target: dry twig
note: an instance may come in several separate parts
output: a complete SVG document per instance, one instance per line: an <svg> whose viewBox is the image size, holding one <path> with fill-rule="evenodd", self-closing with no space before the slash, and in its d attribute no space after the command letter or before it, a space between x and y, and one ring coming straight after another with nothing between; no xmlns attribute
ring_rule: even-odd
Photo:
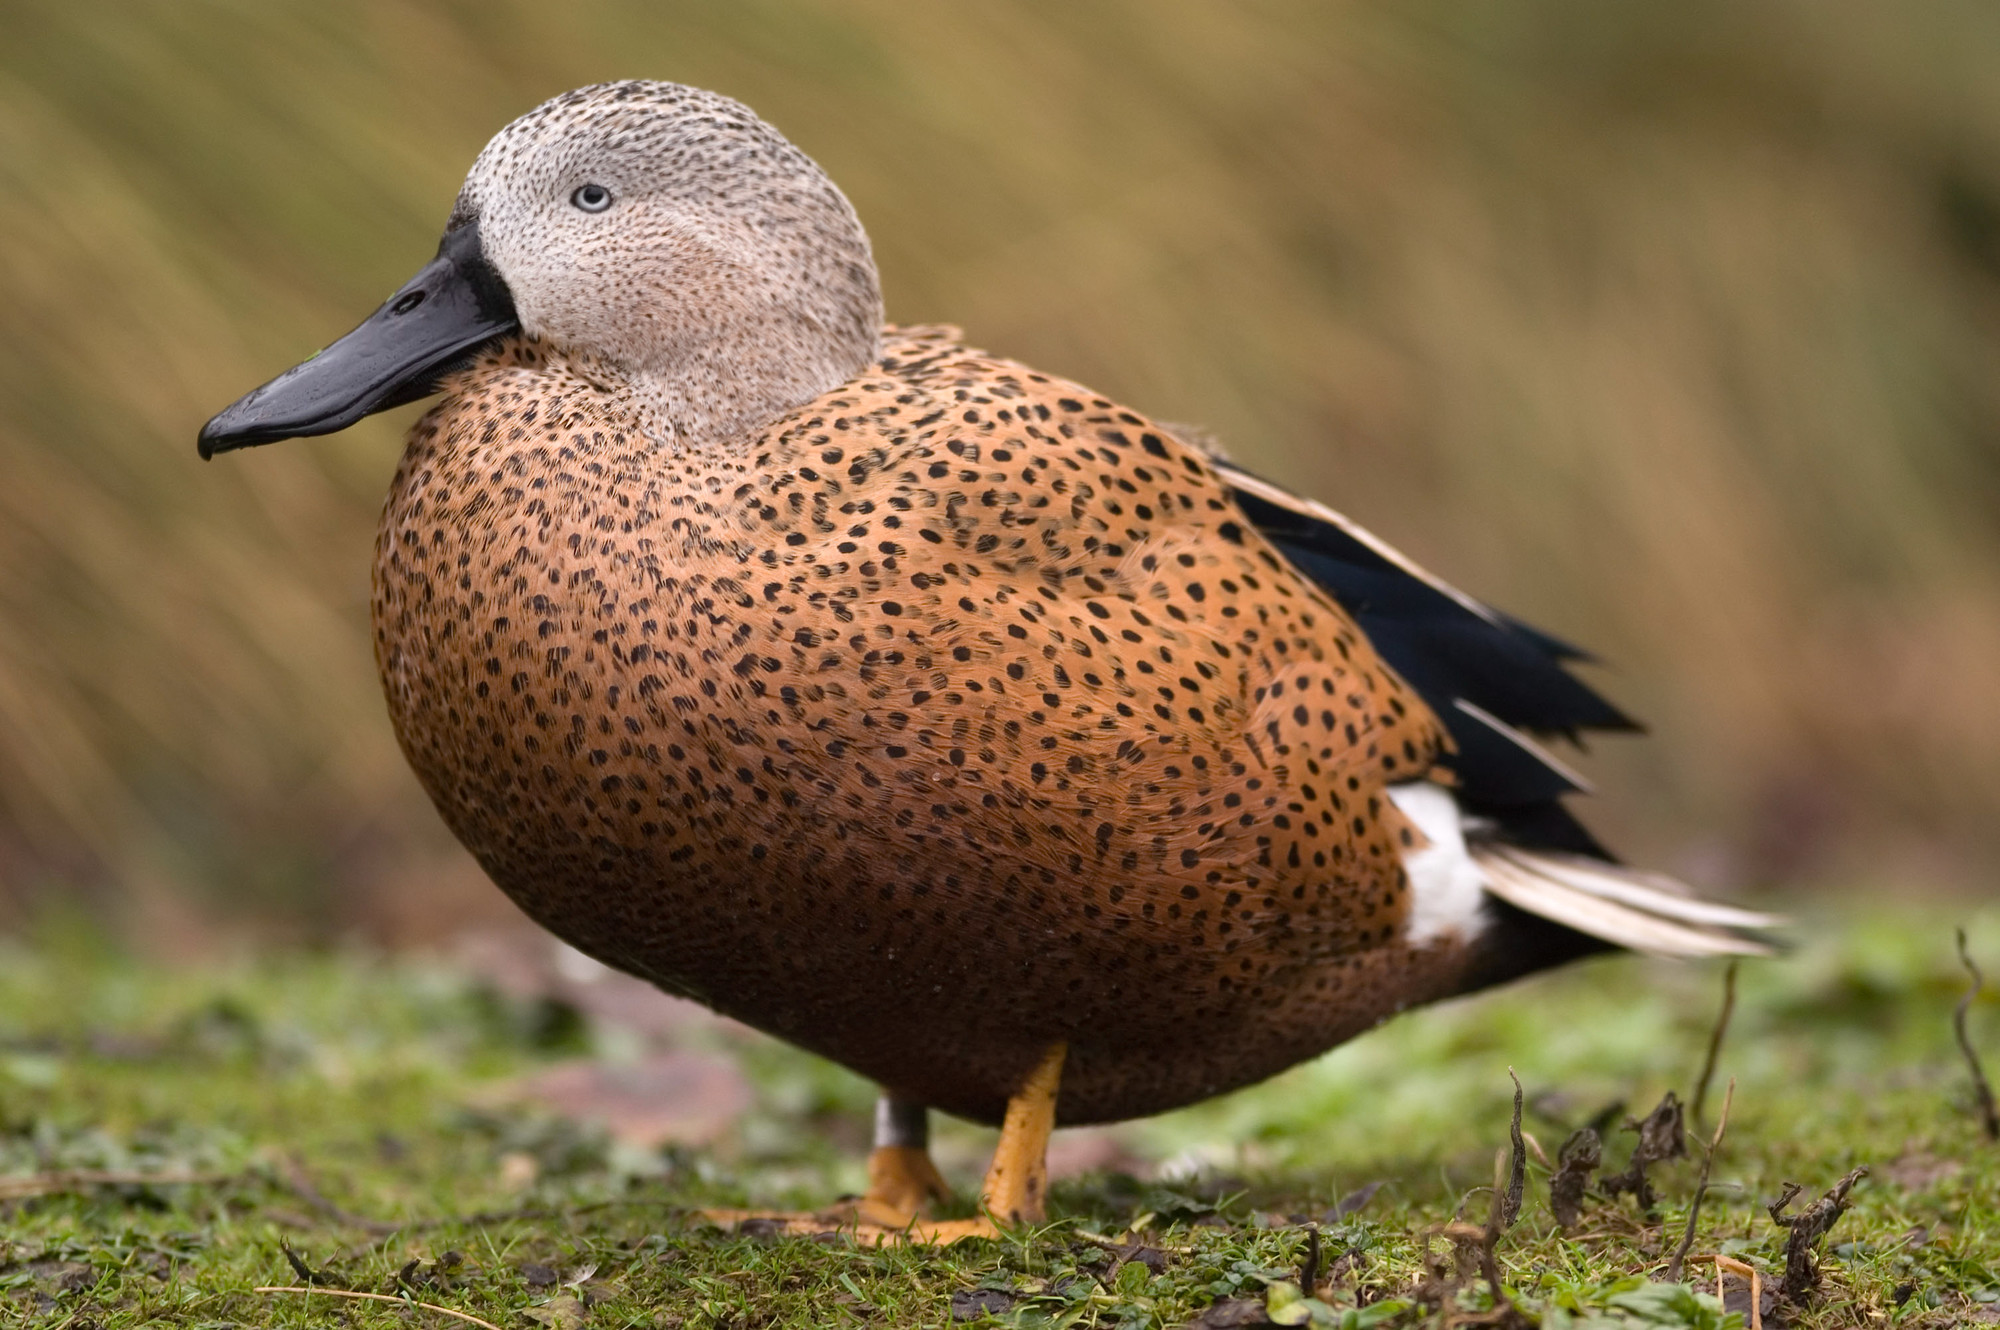
<svg viewBox="0 0 2000 1330"><path fill-rule="evenodd" d="M1669 1264L1664 1282L1677 1283L1681 1281L1685 1259L1693 1244L1700 1210L1708 1188L1713 1159L1726 1130L1730 1108L1733 1101L1734 1081L1733 1077L1728 1084L1718 1124L1705 1149L1696 1187L1689 1209L1686 1226L1682 1239Z"/></svg>
<svg viewBox="0 0 2000 1330"><path fill-rule="evenodd" d="M1513 1068L1509 1067L1508 1071L1514 1085L1512 1116L1510 1126L1510 1154L1509 1169L1504 1196L1497 1197L1500 1203L1498 1218L1501 1228L1511 1227L1518 1218L1522 1207L1525 1183L1526 1151L1522 1133L1523 1087Z"/></svg>
<svg viewBox="0 0 2000 1330"><path fill-rule="evenodd" d="M1717 1301L1722 1302L1726 1299L1723 1277L1725 1270L1746 1277L1749 1287L1749 1330L1763 1330L1761 1313L1762 1299L1761 1274L1755 1267L1739 1260L1718 1254L1714 1257L1717 1273Z"/></svg>
<svg viewBox="0 0 2000 1330"><path fill-rule="evenodd" d="M1732 1016L1736 998L1736 983L1740 961L1732 959L1725 970L1723 1002L1711 1032L1703 1067L1700 1073L1689 1113L1698 1131L1704 1124L1704 1110L1706 1098Z"/></svg>
<svg viewBox="0 0 2000 1330"><path fill-rule="evenodd" d="M1449 1226L1446 1231L1463 1242L1469 1237L1477 1252L1482 1276L1489 1286L1491 1309L1477 1322L1506 1330L1523 1330L1534 1323L1512 1302L1503 1284L1497 1260L1497 1244L1508 1222L1505 1217L1511 1190L1518 1213L1518 1192L1503 1186L1503 1169L1507 1168L1505 1152L1496 1152L1494 1182L1487 1221L1482 1230L1460 1225ZM1522 1165L1518 1136L1513 1156L1517 1170ZM1520 1100L1517 1079L1516 1118L1517 1125Z"/></svg>
<svg viewBox="0 0 2000 1330"><path fill-rule="evenodd" d="M265 1294L293 1293L385 1302L427 1309L490 1330L502 1330L497 1325L474 1315L432 1303L403 1297L358 1291L319 1287L287 1286L259 1286L252 1291Z"/></svg>
<svg viewBox="0 0 2000 1330"><path fill-rule="evenodd" d="M1983 989L1983 975L1969 953L1965 929L1961 926L1956 931L1957 948L1960 960L1971 977L1971 986L1957 1004L1954 1011L1953 1024L1957 1041L1970 1070L1984 1131L1989 1139L2000 1140L2000 1108L1996 1108L1995 1096L1967 1030L1967 1017L1971 1006Z"/></svg>

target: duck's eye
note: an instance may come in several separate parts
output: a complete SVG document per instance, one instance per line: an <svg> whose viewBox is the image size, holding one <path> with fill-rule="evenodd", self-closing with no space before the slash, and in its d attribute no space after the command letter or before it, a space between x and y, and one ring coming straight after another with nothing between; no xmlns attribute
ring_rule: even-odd
<svg viewBox="0 0 2000 1330"><path fill-rule="evenodd" d="M583 211L593 213L602 212L610 206L612 199L610 191L602 185L592 183L583 185L576 189L571 196L571 201L574 206Z"/></svg>

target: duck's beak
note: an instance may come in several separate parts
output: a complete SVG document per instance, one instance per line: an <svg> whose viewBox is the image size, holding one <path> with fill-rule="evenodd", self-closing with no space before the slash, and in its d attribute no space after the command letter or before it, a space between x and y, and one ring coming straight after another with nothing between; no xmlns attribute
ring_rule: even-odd
<svg viewBox="0 0 2000 1330"><path fill-rule="evenodd" d="M440 379L484 343L519 327L510 291L482 251L476 222L448 229L433 260L358 327L311 358L256 389L215 416L200 431L198 446L203 459L228 450L342 430L369 414L429 396Z"/></svg>

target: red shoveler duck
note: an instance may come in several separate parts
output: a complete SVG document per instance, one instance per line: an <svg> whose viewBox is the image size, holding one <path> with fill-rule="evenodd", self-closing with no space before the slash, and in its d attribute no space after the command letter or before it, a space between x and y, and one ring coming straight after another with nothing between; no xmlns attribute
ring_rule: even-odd
<svg viewBox="0 0 2000 1330"><path fill-rule="evenodd" d="M886 327L869 242L848 200L809 158L738 102L667 82L616 82L565 93L504 128L473 164L434 259L353 332L218 414L201 432L201 454L338 430L379 409L441 394L412 430L379 527L372 607L377 659L400 745L444 819L500 887L547 929L596 958L852 1068L883 1087L869 1194L847 1217L865 1232L943 1240L1043 1217L1050 1127L1154 1114L1256 1082L1404 1011L1614 946L1685 957L1759 951L1771 918L1710 902L1612 860L1562 803L1581 783L1539 740L1631 723L1564 668L1578 652L1446 585L1340 514L1245 472L1145 415L1079 385L964 345L955 329ZM943 1186L924 1149L930 1108L1003 1127L977 1221L924 1220Z"/></svg>

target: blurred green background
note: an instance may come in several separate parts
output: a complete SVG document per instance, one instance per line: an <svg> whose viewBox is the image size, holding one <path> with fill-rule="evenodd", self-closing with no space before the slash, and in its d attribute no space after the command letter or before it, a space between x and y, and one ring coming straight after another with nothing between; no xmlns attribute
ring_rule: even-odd
<svg viewBox="0 0 2000 1330"><path fill-rule="evenodd" d="M209 413L351 326L429 256L463 171L491 132L544 97L580 83L636 75L702 84L745 100L828 167L873 234L894 319L960 323L973 341L1216 434L1241 462L1339 506L1468 589L1602 653L1598 683L1654 727L1651 740L1603 743L1586 817L1627 853L1723 888L1860 885L1990 892L2000 838L2000 9L1983 0L1420 3L526 3L347 0L65 4L8 0L0 12L0 927L59 901L95 911L165 949L215 932L421 940L505 907L449 841L395 750L373 675L366 603L373 525L412 408L333 437L198 463L193 434Z"/></svg>

